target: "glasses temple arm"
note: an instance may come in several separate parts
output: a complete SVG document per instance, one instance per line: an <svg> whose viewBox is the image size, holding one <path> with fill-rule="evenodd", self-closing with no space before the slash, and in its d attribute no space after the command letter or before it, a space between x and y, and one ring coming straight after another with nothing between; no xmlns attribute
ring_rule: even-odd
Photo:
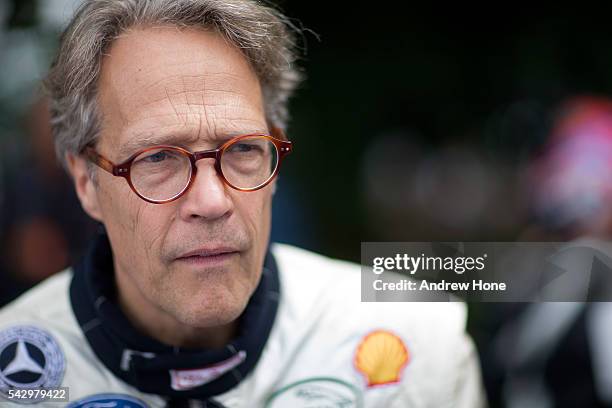
<svg viewBox="0 0 612 408"><path fill-rule="evenodd" d="M107 159L97 153L94 149L90 147L85 147L84 153L87 159L91 162L108 172L114 175L115 173L115 165Z"/></svg>

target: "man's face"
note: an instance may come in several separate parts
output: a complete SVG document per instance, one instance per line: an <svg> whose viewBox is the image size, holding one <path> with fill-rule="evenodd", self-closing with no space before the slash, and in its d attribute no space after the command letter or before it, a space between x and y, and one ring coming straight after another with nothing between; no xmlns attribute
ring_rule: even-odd
<svg viewBox="0 0 612 408"><path fill-rule="evenodd" d="M87 210L106 225L114 255L116 270L136 288L148 302L185 324L195 327L206 327L228 323L238 317L258 283L269 237L272 191L272 184L256 192L240 192L227 187L216 173L212 158L197 161L197 175L190 190L178 200L164 204L151 204L140 199L123 179L97 170L97 186L88 189L96 196ZM143 147L160 144L176 145L195 151L215 148L233 136L267 131L260 84L245 57L218 34L194 29L166 28L132 29L115 41L104 58L100 75L98 96L102 126L97 151L116 164L121 163Z"/></svg>

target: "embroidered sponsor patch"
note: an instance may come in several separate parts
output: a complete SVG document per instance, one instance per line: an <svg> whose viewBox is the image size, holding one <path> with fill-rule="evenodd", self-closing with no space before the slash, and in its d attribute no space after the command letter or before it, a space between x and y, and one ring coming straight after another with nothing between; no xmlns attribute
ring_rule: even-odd
<svg viewBox="0 0 612 408"><path fill-rule="evenodd" d="M302 380L289 385L275 392L267 401L266 408L281 408L285 407L300 408L361 408L363 404L360 392L352 385L341 380L334 378L321 377Z"/></svg>
<svg viewBox="0 0 612 408"><path fill-rule="evenodd" d="M235 368L246 359L246 351L239 351L238 353L228 359L217 364L197 369L179 370L170 370L171 382L172 389L179 391L192 389L210 382L216 379Z"/></svg>
<svg viewBox="0 0 612 408"><path fill-rule="evenodd" d="M149 408L147 404L137 398L126 395L109 393L103 394L97 394L80 399L69 404L66 408Z"/></svg>
<svg viewBox="0 0 612 408"><path fill-rule="evenodd" d="M404 368L409 361L410 357L408 350L404 343L397 335L385 330L377 330L365 336L357 348L354 362L356 369L364 375L369 387L400 382L401 374Z"/></svg>
<svg viewBox="0 0 612 408"><path fill-rule="evenodd" d="M0 332L0 394L8 399L8 391L12 389L21 389L55 388L61 385L65 369L65 357L58 343L52 335L43 329L33 326L13 326ZM42 399L29 399L27 403L38 402Z"/></svg>

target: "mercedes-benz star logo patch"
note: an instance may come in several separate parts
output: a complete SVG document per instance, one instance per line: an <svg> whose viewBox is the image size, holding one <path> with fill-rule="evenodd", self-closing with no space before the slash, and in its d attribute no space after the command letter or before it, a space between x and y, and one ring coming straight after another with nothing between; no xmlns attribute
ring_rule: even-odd
<svg viewBox="0 0 612 408"><path fill-rule="evenodd" d="M48 332L40 328L32 326L13 326L0 332L0 394L6 397L9 390L15 388L20 389L53 388L61 385L65 368L65 360L64 355L57 342ZM28 402L35 402L33 399Z"/></svg>

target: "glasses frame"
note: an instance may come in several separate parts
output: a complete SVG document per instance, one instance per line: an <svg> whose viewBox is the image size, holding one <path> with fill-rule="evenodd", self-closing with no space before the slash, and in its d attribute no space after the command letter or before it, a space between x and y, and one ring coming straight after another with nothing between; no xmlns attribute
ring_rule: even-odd
<svg viewBox="0 0 612 408"><path fill-rule="evenodd" d="M188 150L177 146L167 145L158 145L140 150L123 162L119 164L115 164L100 154L91 146L86 146L82 152L87 159L113 176L125 178L130 187L135 194L143 200L153 204L162 204L171 202L176 200L182 196L190 189L197 174L197 169L196 162L202 159L209 158L216 160L214 166L218 175L226 185L236 190L246 192L250 192L258 190L269 184L278 174L282 160L287 155L293 151L293 143L287 140L279 129L275 129L285 140L279 139L267 134L256 133L243 135L235 137L227 141L217 148L213 149L194 152ZM163 200L156 200L148 198L139 193L132 183L131 176L131 167L134 160L143 153L160 148L174 150L188 157L191 164L191 169L190 178L186 186L178 193L169 199ZM222 171L220 160L225 150L233 144L241 140L255 137L260 137L268 139L275 147L278 155L278 159L275 168L269 178L264 182L259 185L252 188L242 188L235 186L228 181Z"/></svg>

